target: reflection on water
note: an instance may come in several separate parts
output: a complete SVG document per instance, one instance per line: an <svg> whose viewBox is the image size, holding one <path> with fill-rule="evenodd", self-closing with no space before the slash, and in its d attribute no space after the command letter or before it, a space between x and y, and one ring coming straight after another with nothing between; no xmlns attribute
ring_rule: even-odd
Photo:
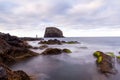
<svg viewBox="0 0 120 80"><path fill-rule="evenodd" d="M112 46L106 46L83 44L73 44L69 45L65 44L66 45L49 45L49 47L67 48L72 50L73 53L69 54L64 54L49 56L43 56L41 55L30 59L26 61L20 62L22 63L18 63L11 67L15 70L23 70L29 74L35 76L37 80L120 80L120 73L116 74L117 75L112 75L109 77L107 77L102 74L98 72L95 62L95 59L92 54L93 54L94 51L99 50L107 52L112 51L110 52L115 52L117 54L116 52L120 50L117 48L114 49ZM36 46L41 46L37 44L39 42L29 42L31 45ZM116 67L119 72L120 70L120 65L118 64L116 64ZM83 49L79 47L87 47L87 49ZM42 52L39 50L37 50L38 53Z"/></svg>

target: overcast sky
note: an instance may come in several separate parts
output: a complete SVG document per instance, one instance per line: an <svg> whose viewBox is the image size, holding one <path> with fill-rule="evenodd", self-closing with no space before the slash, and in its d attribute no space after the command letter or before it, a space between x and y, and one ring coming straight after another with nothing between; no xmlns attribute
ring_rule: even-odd
<svg viewBox="0 0 120 80"><path fill-rule="evenodd" d="M45 28L50 26L54 26L57 27L63 31L65 37L66 36L70 37L81 36L120 36L120 0L0 0L0 32L9 33L13 35L20 36L30 36L34 37L37 33L41 38L44 34Z"/></svg>

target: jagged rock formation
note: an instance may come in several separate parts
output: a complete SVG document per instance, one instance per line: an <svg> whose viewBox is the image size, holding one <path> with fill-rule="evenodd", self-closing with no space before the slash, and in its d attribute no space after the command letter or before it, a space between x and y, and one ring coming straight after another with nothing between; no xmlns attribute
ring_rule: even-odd
<svg viewBox="0 0 120 80"><path fill-rule="evenodd" d="M32 47L30 46L24 41L20 40L18 37L9 35L9 34L0 33L0 62L5 63L3 64L13 63L19 59L19 60L28 57L26 58L37 55L37 53L35 53L29 50L29 47Z"/></svg>
<svg viewBox="0 0 120 80"><path fill-rule="evenodd" d="M44 37L63 37L63 32L59 29L55 27L47 27L45 31L45 33Z"/></svg>

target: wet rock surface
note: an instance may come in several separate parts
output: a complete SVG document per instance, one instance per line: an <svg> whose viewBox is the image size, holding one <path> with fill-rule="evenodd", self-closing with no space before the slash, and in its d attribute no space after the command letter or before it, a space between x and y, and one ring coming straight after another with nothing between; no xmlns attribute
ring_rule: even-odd
<svg viewBox="0 0 120 80"><path fill-rule="evenodd" d="M63 53L62 52L62 50L57 48L49 48L47 49L43 52L40 54L45 55L55 55Z"/></svg>
<svg viewBox="0 0 120 80"><path fill-rule="evenodd" d="M29 76L23 71L19 70L17 71L13 71L5 65L1 63L0 64L0 80L30 80Z"/></svg>
<svg viewBox="0 0 120 80"><path fill-rule="evenodd" d="M39 44L47 44L52 45L56 44L61 45L63 43L59 40L55 39L53 40L51 39L47 41L40 41Z"/></svg>
<svg viewBox="0 0 120 80"><path fill-rule="evenodd" d="M72 53L72 51L68 49L63 49L62 52L67 53Z"/></svg>
<svg viewBox="0 0 120 80"><path fill-rule="evenodd" d="M43 52L40 54L45 55L56 55L64 53L72 53L69 49L65 49L53 48L49 48L47 49Z"/></svg>
<svg viewBox="0 0 120 80"><path fill-rule="evenodd" d="M18 37L14 36L12 36L9 34L0 33L0 61L6 64L6 63L10 63L10 65L13 61L13 64L16 60L17 58L18 60L18 57L22 59L23 58L28 57L35 56L38 54L36 53L35 53L29 50L30 46L31 45L29 45L24 41L20 40Z"/></svg>
<svg viewBox="0 0 120 80"><path fill-rule="evenodd" d="M62 41L55 39L50 39L47 41L43 40L38 43L40 44L44 44L53 45L58 44L56 45L69 44L78 44L80 42L75 41L71 41L65 42L67 41Z"/></svg>
<svg viewBox="0 0 120 80"><path fill-rule="evenodd" d="M97 59L96 62L98 68L100 72L106 75L111 74L116 74L117 72L117 71L115 67L115 58L103 53L104 52L98 51L97 50L94 54L94 55Z"/></svg>
<svg viewBox="0 0 120 80"><path fill-rule="evenodd" d="M63 32L59 29L55 27L47 27L45 31L44 37L63 37Z"/></svg>
<svg viewBox="0 0 120 80"><path fill-rule="evenodd" d="M0 80L30 80L29 76L23 71L13 71L6 66L7 65L11 65L17 62L25 59L26 58L31 57L39 55L38 54L34 52L29 50L29 49L31 46L29 45L24 41L15 36L12 36L9 34L0 33L0 75L1 73L0 78Z"/></svg>

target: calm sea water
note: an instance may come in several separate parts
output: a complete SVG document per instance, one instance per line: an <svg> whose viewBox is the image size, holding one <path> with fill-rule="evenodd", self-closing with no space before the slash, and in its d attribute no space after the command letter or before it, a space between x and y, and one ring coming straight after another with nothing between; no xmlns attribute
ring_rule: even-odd
<svg viewBox="0 0 120 80"><path fill-rule="evenodd" d="M59 38L59 40L70 41L77 41L81 43L79 44L72 44L54 45L49 45L49 47L58 48L62 48L60 49L67 48L69 49L73 52L70 54L64 54L48 56L43 56L41 55L30 59L16 64L12 66L12 69L17 70L23 70L27 72L27 73L31 75L37 80L120 80L120 65L116 63L116 68L118 71L119 72L115 75L110 75L110 77L107 77L102 74L98 72L95 62L96 59L93 56L93 52L100 50L100 51L107 52L113 52L117 55L119 55L118 53L120 50L120 37L81 37L77 38L73 37L75 38ZM39 46L41 45L37 43L40 41L30 41L29 44L33 46ZM34 51L40 54L40 53L45 50L33 50L32 48L32 51ZM44 39L46 40L50 39L48 38Z"/></svg>

